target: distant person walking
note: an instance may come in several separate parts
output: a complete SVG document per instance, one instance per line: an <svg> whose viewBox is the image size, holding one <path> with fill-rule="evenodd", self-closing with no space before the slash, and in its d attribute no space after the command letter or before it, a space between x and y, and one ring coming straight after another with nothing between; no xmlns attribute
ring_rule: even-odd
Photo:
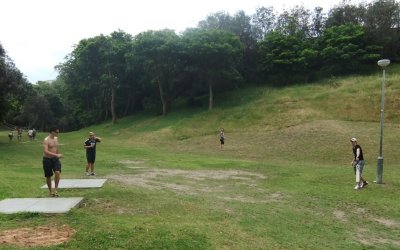
<svg viewBox="0 0 400 250"><path fill-rule="evenodd" d="M368 182L362 177L362 173L365 165L365 161L363 156L363 152L361 146L357 144L357 139L355 138L351 138L350 141L351 141L353 153L354 157L352 163L356 177L356 185L354 189L360 189L367 186Z"/></svg>
<svg viewBox="0 0 400 250"><path fill-rule="evenodd" d="M28 136L30 141L34 140L33 139L33 129L29 129L28 132Z"/></svg>
<svg viewBox="0 0 400 250"><path fill-rule="evenodd" d="M17 131L17 136L18 142L21 142L22 141L22 137L23 129L22 128L18 128Z"/></svg>
<svg viewBox="0 0 400 250"><path fill-rule="evenodd" d="M8 133L9 142L11 142L13 139L14 133L11 129Z"/></svg>
<svg viewBox="0 0 400 250"><path fill-rule="evenodd" d="M61 170L61 163L59 159L64 157L59 153L58 144L58 139L59 129L53 126L50 130L50 134L44 139L43 144L43 165L44 173L50 196L55 197L59 197L58 190L58 185L60 180ZM55 176L54 179L55 186L52 192L52 184L51 177L53 176L53 172Z"/></svg>
<svg viewBox="0 0 400 250"><path fill-rule="evenodd" d="M225 128L221 128L220 133L220 146L221 150L223 149L225 140L224 129Z"/></svg>
<svg viewBox="0 0 400 250"><path fill-rule="evenodd" d="M37 132L34 127L32 130L32 134L33 140L36 140L36 136Z"/></svg>
<svg viewBox="0 0 400 250"><path fill-rule="evenodd" d="M94 170L96 155L96 143L101 142L101 138L100 137L96 137L94 133L93 132L89 132L89 137L84 143L84 147L86 150L86 156L87 162L85 172L86 176L94 176L95 174ZM89 174L89 168L91 172Z"/></svg>

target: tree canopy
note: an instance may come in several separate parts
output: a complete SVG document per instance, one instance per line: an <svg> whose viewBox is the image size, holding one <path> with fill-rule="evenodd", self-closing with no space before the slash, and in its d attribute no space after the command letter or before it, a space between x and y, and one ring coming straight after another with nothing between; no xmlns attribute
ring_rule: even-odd
<svg viewBox="0 0 400 250"><path fill-rule="evenodd" d="M102 34L81 40L63 62L56 66L60 74L54 82L40 82L35 85L29 84L21 72L17 69L0 44L0 119L15 123L46 128L52 123L62 124L65 130L75 129L106 120L116 123L119 118L145 109L166 116L177 99L186 100L189 106L196 103L211 110L219 93L248 84L286 85L300 82L307 83L326 76L368 72L376 68L376 60L383 58L398 62L400 54L400 7L397 1L377 0L370 3L351 4L345 1L326 12L320 7L310 10L301 5L278 13L271 6L259 7L251 17L242 10L233 15L223 12L212 13L198 23L197 28L189 28L180 34L168 29L144 31L134 36L120 30L107 35Z"/></svg>

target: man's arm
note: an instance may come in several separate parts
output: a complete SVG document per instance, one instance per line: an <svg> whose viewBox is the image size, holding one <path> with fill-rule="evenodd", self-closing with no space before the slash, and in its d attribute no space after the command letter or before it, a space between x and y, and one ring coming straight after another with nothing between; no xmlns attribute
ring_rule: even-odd
<svg viewBox="0 0 400 250"><path fill-rule="evenodd" d="M356 159L354 159L358 161L359 160L360 152L360 148L357 148L356 155Z"/></svg>
<svg viewBox="0 0 400 250"><path fill-rule="evenodd" d="M87 139L84 143L84 148L87 149L92 147L88 141Z"/></svg>

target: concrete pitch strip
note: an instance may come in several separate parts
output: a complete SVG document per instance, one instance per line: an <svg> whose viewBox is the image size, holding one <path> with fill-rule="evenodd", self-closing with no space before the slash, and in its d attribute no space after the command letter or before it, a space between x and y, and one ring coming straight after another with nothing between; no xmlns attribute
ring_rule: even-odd
<svg viewBox="0 0 400 250"><path fill-rule="evenodd" d="M61 189L81 188L99 188L103 186L107 179L61 179L58 188ZM47 188L46 184L41 187L42 189ZM52 187L54 187L54 181L52 181Z"/></svg>
<svg viewBox="0 0 400 250"><path fill-rule="evenodd" d="M72 197L68 198L23 198L5 199L0 202L0 213L10 214L15 213L29 212L36 213L67 213L71 209L78 205L83 199L83 197ZM107 179L61 179L59 185L58 189L87 188L100 188L103 186ZM46 184L40 188L47 188ZM54 180L51 185L54 187Z"/></svg>
<svg viewBox="0 0 400 250"><path fill-rule="evenodd" d="M23 198L5 199L0 202L0 213L10 214L15 213L29 212L36 213L34 212L41 213L67 213L71 209L78 205L83 199L83 197L73 197L69 198Z"/></svg>

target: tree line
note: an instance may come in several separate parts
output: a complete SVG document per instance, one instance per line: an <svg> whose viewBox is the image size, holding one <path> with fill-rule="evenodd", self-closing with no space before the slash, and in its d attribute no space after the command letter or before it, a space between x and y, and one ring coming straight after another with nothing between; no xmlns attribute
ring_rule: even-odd
<svg viewBox="0 0 400 250"><path fill-rule="evenodd" d="M376 61L385 57L397 62L400 54L400 11L399 2L391 0L378 0L371 3L351 4L345 1L325 13L320 6L310 10L301 5L277 14L272 7L259 7L250 17L242 10L233 15L223 12L211 13L194 28L189 28L179 34L170 29L145 31L134 36L121 30L115 31L109 35L101 35L81 40L56 68L60 74L55 81L29 84L7 56L0 43L0 118L11 123L32 126L43 130L56 123L64 130L73 130L109 119L114 123L121 117L131 115L143 110L149 110L161 115L167 115L176 100L183 100L191 107L206 103L209 110L213 108L215 94L251 84L268 84L272 86L281 86L296 83L308 83L331 76L353 74L364 74L376 69Z"/></svg>

